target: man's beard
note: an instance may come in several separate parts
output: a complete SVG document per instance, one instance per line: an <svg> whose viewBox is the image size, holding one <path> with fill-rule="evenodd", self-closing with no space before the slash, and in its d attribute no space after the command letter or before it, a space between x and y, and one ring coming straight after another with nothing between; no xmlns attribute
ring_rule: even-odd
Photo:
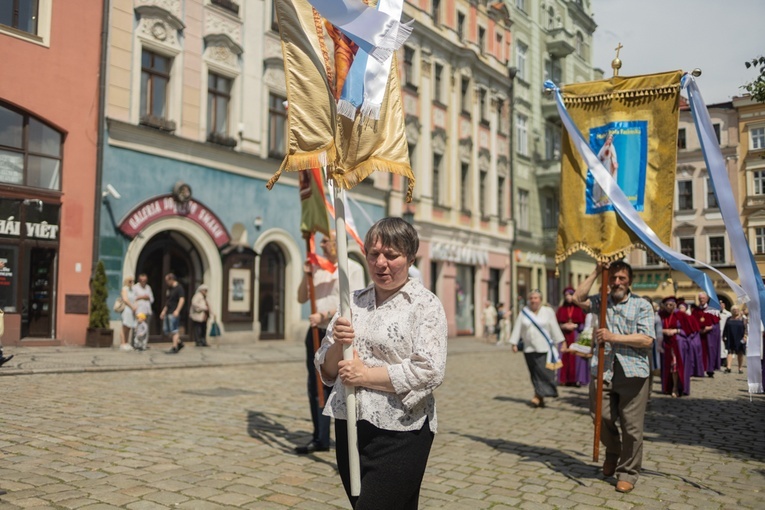
<svg viewBox="0 0 765 510"><path fill-rule="evenodd" d="M611 294L612 300L617 301L621 301L626 296L628 289L619 287L620 288L616 288L612 289Z"/></svg>

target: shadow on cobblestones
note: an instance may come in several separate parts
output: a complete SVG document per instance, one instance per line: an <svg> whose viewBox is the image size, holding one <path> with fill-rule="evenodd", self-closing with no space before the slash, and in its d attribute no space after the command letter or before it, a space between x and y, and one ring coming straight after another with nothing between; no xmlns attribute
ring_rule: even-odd
<svg viewBox="0 0 765 510"><path fill-rule="evenodd" d="M646 430L651 442L659 442L700 446L725 452L737 458L761 461L765 456L765 445L762 441L762 420L765 415L765 399L758 395L750 402L747 394L734 400L722 400L696 397L676 399L660 398L651 399L646 415Z"/></svg>
<svg viewBox="0 0 765 510"><path fill-rule="evenodd" d="M291 432L281 423L278 420L283 417L291 420L295 418L280 415L280 414L249 410L247 413L247 431L249 436L273 448L285 453L292 453L295 445L300 438L306 435L301 432Z"/></svg>
<svg viewBox="0 0 765 510"><path fill-rule="evenodd" d="M456 434L468 439L485 444L502 453L507 453L521 457L523 462L537 462L543 464L549 469L558 473L581 486L591 485L582 479L602 479L598 468L577 458L563 450L498 439L482 437L469 434ZM582 455L577 452L572 452L578 455Z"/></svg>

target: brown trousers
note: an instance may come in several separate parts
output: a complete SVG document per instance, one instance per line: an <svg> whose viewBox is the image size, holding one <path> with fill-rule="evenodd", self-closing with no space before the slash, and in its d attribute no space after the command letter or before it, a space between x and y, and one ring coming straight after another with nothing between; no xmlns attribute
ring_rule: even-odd
<svg viewBox="0 0 765 510"><path fill-rule="evenodd" d="M601 442L606 446L606 460L616 462L616 476L618 480L623 480L633 484L637 482L642 463L644 423L645 412L650 391L649 378L626 377L620 363L615 359L613 376L611 382L604 381L601 423ZM597 384L596 377L589 382L591 414L595 418L594 406ZM621 429L621 435L616 423L618 419Z"/></svg>

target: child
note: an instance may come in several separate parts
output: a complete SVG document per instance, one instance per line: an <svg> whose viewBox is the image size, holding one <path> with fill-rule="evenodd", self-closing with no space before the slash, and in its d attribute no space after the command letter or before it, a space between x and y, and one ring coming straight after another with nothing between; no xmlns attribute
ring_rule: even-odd
<svg viewBox="0 0 765 510"><path fill-rule="evenodd" d="M137 322L134 335L134 347L136 350L143 351L148 349L147 343L148 343L149 330L146 321L146 314L142 313L138 313L136 316Z"/></svg>

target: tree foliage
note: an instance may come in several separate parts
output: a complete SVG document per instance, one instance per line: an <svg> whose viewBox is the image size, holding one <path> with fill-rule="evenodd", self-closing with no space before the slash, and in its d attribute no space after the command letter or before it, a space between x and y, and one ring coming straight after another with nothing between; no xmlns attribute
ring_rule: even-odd
<svg viewBox="0 0 765 510"><path fill-rule="evenodd" d="M742 86L741 88L746 90L756 102L765 102L765 56L760 56L749 61L745 62L746 69L754 68L759 71L759 75L752 81Z"/></svg>
<svg viewBox="0 0 765 510"><path fill-rule="evenodd" d="M89 317L89 327L105 329L109 327L109 310L107 306L106 301L108 295L107 284L107 279L104 266L103 261L99 261L91 284L90 314Z"/></svg>

